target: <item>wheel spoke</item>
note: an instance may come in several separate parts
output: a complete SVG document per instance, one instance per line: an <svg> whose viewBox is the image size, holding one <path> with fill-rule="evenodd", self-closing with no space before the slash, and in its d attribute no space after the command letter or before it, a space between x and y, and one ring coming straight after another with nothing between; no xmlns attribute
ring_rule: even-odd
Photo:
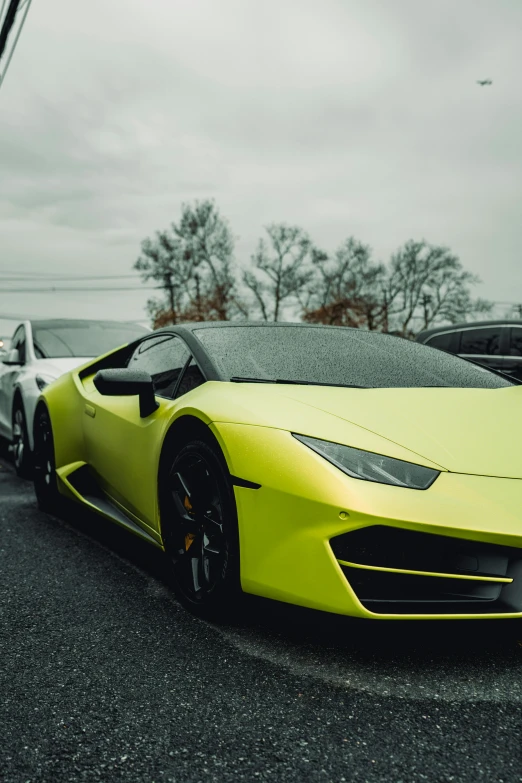
<svg viewBox="0 0 522 783"><path fill-rule="evenodd" d="M180 519L181 524L185 526L192 524L194 527L194 517L190 513L181 499L179 495L176 491L172 491L171 494L175 507L177 513Z"/></svg>
<svg viewBox="0 0 522 783"><path fill-rule="evenodd" d="M15 465L18 469L23 461L25 440L24 435L24 425L23 414L21 410L17 409L14 414L13 421L13 438L12 451Z"/></svg>
<svg viewBox="0 0 522 783"><path fill-rule="evenodd" d="M205 554L202 558L202 570L207 586L211 586L215 580L216 572L217 574L222 563L222 558L219 553L214 553L209 550L205 550Z"/></svg>
<svg viewBox="0 0 522 783"><path fill-rule="evenodd" d="M35 444L34 467L36 476L41 476L41 480L48 486L50 486L54 469L54 459L51 435L48 422L42 418L38 421L38 426L35 437Z"/></svg>
<svg viewBox="0 0 522 783"><path fill-rule="evenodd" d="M174 491L184 495L191 499L191 492L184 478L180 472L175 472L173 476Z"/></svg>
<svg viewBox="0 0 522 783"><path fill-rule="evenodd" d="M204 529L206 529L209 535L222 534L223 530L223 526L221 521L219 521L211 516L212 511L207 511L203 516L202 520Z"/></svg>
<svg viewBox="0 0 522 783"><path fill-rule="evenodd" d="M212 542L207 543L209 544L205 544L203 549L204 551L205 556L209 555L211 557L215 555L216 556L221 555L222 551L221 550L217 545L218 544L212 544Z"/></svg>
<svg viewBox="0 0 522 783"><path fill-rule="evenodd" d="M193 589L196 596L202 589L199 578L199 574L201 565L201 559L193 557L190 560L191 565L192 583Z"/></svg>
<svg viewBox="0 0 522 783"><path fill-rule="evenodd" d="M224 536L221 501L217 483L205 460L197 454L191 454L183 457L174 463L169 480L170 489L168 495L171 501L172 524L169 530L171 545L170 550L174 568L175 579L181 591L192 600L197 601L204 600L205 595L213 590L223 571L223 565L226 561L226 540Z"/></svg>

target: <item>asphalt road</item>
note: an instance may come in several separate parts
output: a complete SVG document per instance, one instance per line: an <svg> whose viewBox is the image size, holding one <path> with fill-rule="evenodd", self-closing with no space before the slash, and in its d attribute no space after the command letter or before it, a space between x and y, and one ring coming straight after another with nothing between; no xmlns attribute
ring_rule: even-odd
<svg viewBox="0 0 522 783"><path fill-rule="evenodd" d="M0 781L10 783L98 781L159 782L262 781L385 781L391 783L466 781L522 782L522 646L516 626L496 622L476 624L370 624L320 616L309 612L251 598L241 623L221 628L190 617L178 606L166 585L163 557L133 537L73 507L60 520L37 511L31 484L17 478L5 460L0 463Z"/></svg>

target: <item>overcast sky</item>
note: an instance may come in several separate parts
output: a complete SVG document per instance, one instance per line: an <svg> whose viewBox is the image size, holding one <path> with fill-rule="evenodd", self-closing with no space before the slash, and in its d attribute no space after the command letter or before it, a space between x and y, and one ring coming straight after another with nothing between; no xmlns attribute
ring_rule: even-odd
<svg viewBox="0 0 522 783"><path fill-rule="evenodd" d="M303 225L318 245L331 251L350 234L373 246L377 259L387 260L395 248L411 237L447 245L484 281L477 293L493 300L522 302L522 2L516 0L126 0L34 0L0 95L0 272L91 275L130 274L142 240L178 217L181 201L213 197L237 236L237 259L247 259L267 222L284 221ZM142 319L148 292L10 293L22 283L0 281L0 314ZM492 87L478 87L476 79L493 78ZM126 279L104 283L113 286L138 284Z"/></svg>

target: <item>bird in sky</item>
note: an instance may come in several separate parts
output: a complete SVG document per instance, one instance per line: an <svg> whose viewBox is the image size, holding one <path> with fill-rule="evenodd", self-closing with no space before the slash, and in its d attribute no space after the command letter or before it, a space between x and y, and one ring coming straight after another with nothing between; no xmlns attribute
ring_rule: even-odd
<svg viewBox="0 0 522 783"><path fill-rule="evenodd" d="M478 85L483 86L491 85L493 80L487 79L484 80L478 80L477 83Z"/></svg>

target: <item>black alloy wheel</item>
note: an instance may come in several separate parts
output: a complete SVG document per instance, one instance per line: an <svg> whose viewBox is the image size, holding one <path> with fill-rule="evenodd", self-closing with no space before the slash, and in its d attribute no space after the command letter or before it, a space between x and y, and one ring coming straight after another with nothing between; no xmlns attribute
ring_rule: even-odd
<svg viewBox="0 0 522 783"><path fill-rule="evenodd" d="M32 462L32 457L28 437L26 420L22 400L18 399L15 404L13 411L12 426L12 445L11 449L15 468L17 475L24 478L28 478L31 476Z"/></svg>
<svg viewBox="0 0 522 783"><path fill-rule="evenodd" d="M202 440L194 440L187 443L170 463L169 470L165 472L162 506L162 524L165 547L171 564L171 575L176 596L185 608L200 616L218 620L231 617L238 606L238 600L241 594L239 574L239 545L236 507L230 477L222 455L216 446Z"/></svg>
<svg viewBox="0 0 522 783"><path fill-rule="evenodd" d="M51 421L46 408L42 407L36 412L34 435L35 448L34 453L34 487L39 508L45 511L52 512L58 511L62 498L58 490L55 463L54 444Z"/></svg>

